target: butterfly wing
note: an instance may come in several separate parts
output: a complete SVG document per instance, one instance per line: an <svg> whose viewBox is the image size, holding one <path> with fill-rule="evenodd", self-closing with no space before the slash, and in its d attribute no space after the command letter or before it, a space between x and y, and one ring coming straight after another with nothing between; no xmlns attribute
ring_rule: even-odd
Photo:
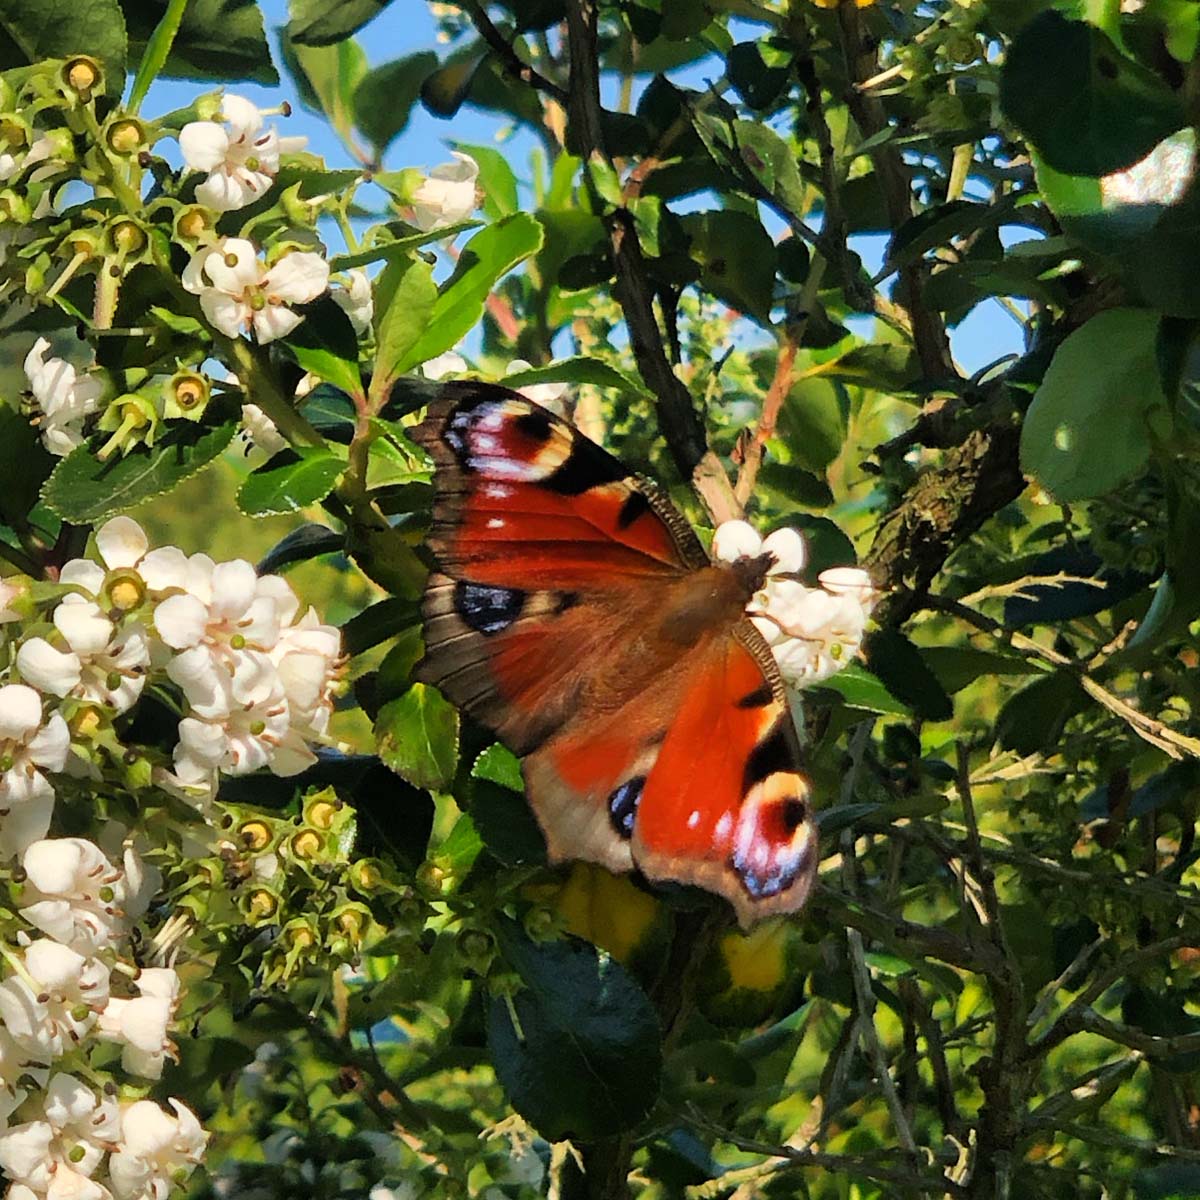
<svg viewBox="0 0 1200 1200"><path fill-rule="evenodd" d="M426 653L419 674L486 725L522 757L528 794L554 860L586 859L620 872L639 866L650 878L694 883L729 897L744 925L762 915L799 908L811 885L817 844L783 685L768 648L749 622L735 617L687 641L663 635L662 597L687 586L709 562L692 531L664 496L566 423L515 393L492 384L447 385L414 433L436 463L434 513L429 542L439 562L424 599Z"/></svg>

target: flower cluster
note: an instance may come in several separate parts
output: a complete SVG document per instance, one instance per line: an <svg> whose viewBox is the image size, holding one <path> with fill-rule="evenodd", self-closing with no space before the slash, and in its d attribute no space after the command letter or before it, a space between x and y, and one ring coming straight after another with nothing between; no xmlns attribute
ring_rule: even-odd
<svg viewBox="0 0 1200 1200"><path fill-rule="evenodd" d="M721 524L714 535L713 554L725 563L769 553L774 558L763 585L750 600L746 611L770 647L786 683L793 688L804 688L824 681L850 663L858 653L878 593L866 571L850 566L832 568L819 573L816 588L809 588L798 579L807 562L807 549L802 534L791 528L778 529L764 539L746 521L734 520Z"/></svg>

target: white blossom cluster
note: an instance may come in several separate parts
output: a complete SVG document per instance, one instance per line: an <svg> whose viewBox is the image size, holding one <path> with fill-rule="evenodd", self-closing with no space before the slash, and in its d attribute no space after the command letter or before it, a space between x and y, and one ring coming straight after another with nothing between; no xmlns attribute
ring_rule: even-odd
<svg viewBox="0 0 1200 1200"><path fill-rule="evenodd" d="M768 553L775 557L763 584L747 604L747 613L772 650L786 684L797 689L821 683L850 663L857 656L870 615L879 595L866 571L855 567L836 567L821 572L815 588L806 587L797 577L807 563L807 549L803 536L793 528L782 528L763 538L744 520L722 522L715 532L712 551L717 559L727 562Z"/></svg>
<svg viewBox="0 0 1200 1200"><path fill-rule="evenodd" d="M148 684L177 691L183 712L171 767L159 767L158 782L205 809L220 773L240 774L262 768L290 776L316 760L307 742L325 736L340 657L339 632L301 608L290 586L278 576L258 576L247 561L222 562L167 546L152 550L143 529L129 517L115 517L95 534L99 562L84 557L67 562L60 571L61 593L42 620L26 581L0 580L0 621L10 633L9 679L0 685L0 859L15 860L16 905L29 930L0 951L8 969L0 981L0 1168L11 1182L5 1200L163 1200L200 1160L207 1137L192 1112L174 1099L169 1111L150 1101L127 1102L89 1085L85 1055L96 1042L117 1043L124 1071L143 1079L157 1080L175 1050L170 1031L181 999L181 978L171 965L140 968L133 962L129 936L163 882L121 830L109 828L101 836L117 835L109 852L84 837L49 837L58 779L100 780L103 752L121 751L111 722L136 704Z"/></svg>

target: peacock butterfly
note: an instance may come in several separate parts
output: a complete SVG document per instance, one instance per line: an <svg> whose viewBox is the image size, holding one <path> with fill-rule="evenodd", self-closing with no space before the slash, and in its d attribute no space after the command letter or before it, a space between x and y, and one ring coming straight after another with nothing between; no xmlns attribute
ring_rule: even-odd
<svg viewBox="0 0 1200 1200"><path fill-rule="evenodd" d="M617 459L541 406L502 386L460 381L444 386L413 433L435 461L435 500L428 542L437 560L423 599L426 652L417 674L490 729L520 757L529 801L542 829L552 861L584 859L623 873L638 868L649 880L692 883L728 898L744 928L766 915L798 910L812 889L819 847L798 739L775 658L744 610L774 561L770 554L712 563L686 520L655 485L632 475Z"/></svg>

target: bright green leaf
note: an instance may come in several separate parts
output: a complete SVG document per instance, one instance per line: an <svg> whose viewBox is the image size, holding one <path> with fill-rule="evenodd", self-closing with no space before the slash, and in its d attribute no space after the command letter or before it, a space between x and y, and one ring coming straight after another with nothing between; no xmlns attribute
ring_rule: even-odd
<svg viewBox="0 0 1200 1200"><path fill-rule="evenodd" d="M380 711L375 726L377 751L385 764L412 785L432 792L444 789L453 778L458 758L459 714L437 690L421 683L415 683L404 695L384 705Z"/></svg>
<svg viewBox="0 0 1200 1200"><path fill-rule="evenodd" d="M377 342L375 368L371 384L372 397L377 397L385 393L392 381L412 363L424 361L426 356L413 359L413 348L421 343L436 315L439 298L437 288L432 279L432 267L422 259L409 257L390 262L375 283L375 326Z"/></svg>

